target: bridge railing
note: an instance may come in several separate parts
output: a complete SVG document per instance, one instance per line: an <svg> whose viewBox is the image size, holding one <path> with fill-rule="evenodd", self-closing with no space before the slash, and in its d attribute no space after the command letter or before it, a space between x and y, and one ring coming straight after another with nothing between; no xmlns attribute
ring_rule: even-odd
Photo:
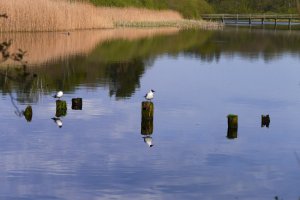
<svg viewBox="0 0 300 200"><path fill-rule="evenodd" d="M276 19L274 18L278 19L282 18L289 19L300 19L300 15L298 14L204 14L200 16L205 19L222 18L253 18Z"/></svg>

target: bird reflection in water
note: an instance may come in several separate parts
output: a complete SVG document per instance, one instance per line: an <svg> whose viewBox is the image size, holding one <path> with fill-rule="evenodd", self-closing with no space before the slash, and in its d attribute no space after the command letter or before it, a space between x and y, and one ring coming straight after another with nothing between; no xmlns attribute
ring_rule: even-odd
<svg viewBox="0 0 300 200"><path fill-rule="evenodd" d="M145 136L143 137L144 141L149 147L153 147L154 145L152 143L152 138L149 134L148 136Z"/></svg>
<svg viewBox="0 0 300 200"><path fill-rule="evenodd" d="M59 128L62 128L63 123L61 119L58 117L55 117L51 118L56 124Z"/></svg>

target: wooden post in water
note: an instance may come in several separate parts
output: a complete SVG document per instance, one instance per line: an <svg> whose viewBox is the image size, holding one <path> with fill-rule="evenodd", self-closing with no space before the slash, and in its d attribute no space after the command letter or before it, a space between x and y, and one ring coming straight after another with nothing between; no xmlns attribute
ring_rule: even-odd
<svg viewBox="0 0 300 200"><path fill-rule="evenodd" d="M24 116L27 121L27 122L31 122L33 113L32 111L32 107L31 106L27 106L24 112L23 113Z"/></svg>
<svg viewBox="0 0 300 200"><path fill-rule="evenodd" d="M67 112L67 105L66 101L61 100L57 100L56 103L56 117L66 116Z"/></svg>
<svg viewBox="0 0 300 200"><path fill-rule="evenodd" d="M82 110L82 98L73 98L72 101L72 109L75 110Z"/></svg>
<svg viewBox="0 0 300 200"><path fill-rule="evenodd" d="M229 114L227 117L228 121L228 125L227 138L229 139L233 139L237 138L238 130L238 116L233 114Z"/></svg>
<svg viewBox="0 0 300 200"><path fill-rule="evenodd" d="M289 29L291 29L291 19L290 17L288 21Z"/></svg>
<svg viewBox="0 0 300 200"><path fill-rule="evenodd" d="M270 123L270 119L269 115L261 115L261 127L265 127L269 128Z"/></svg>
<svg viewBox="0 0 300 200"><path fill-rule="evenodd" d="M228 128L230 128L237 129L238 127L238 115L230 114L227 116L228 122Z"/></svg>
<svg viewBox="0 0 300 200"><path fill-rule="evenodd" d="M227 134L227 138L230 139L236 139L238 136L238 129L230 128L228 128Z"/></svg>
<svg viewBox="0 0 300 200"><path fill-rule="evenodd" d="M141 122L141 134L144 135L151 135L153 132L153 122L154 110L154 106L153 102L145 101L143 103L142 101L141 113L142 117Z"/></svg>

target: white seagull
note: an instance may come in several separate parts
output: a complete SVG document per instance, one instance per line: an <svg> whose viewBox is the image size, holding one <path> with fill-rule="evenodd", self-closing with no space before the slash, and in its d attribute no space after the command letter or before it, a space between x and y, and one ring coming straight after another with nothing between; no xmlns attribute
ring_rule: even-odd
<svg viewBox="0 0 300 200"><path fill-rule="evenodd" d="M155 91L151 89L148 93L144 96L146 99L151 101L154 97L154 93Z"/></svg>
<svg viewBox="0 0 300 200"><path fill-rule="evenodd" d="M144 142L150 147L153 147L152 141L152 137L148 136L144 137L142 138L144 138Z"/></svg>
<svg viewBox="0 0 300 200"><path fill-rule="evenodd" d="M62 128L63 123L62 123L61 119L57 117L52 117L54 118L50 118L53 120L54 120L54 121L60 129L61 128Z"/></svg>
<svg viewBox="0 0 300 200"><path fill-rule="evenodd" d="M63 96L63 92L62 91L58 91L53 97L55 98L59 98L59 99Z"/></svg>

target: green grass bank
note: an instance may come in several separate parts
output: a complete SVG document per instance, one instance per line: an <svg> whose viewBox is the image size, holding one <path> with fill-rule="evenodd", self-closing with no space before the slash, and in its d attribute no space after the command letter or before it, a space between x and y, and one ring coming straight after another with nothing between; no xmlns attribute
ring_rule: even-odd
<svg viewBox="0 0 300 200"><path fill-rule="evenodd" d="M177 11L181 13L185 18L194 19L200 18L200 14L214 13L213 12L213 8L204 0L88 0L92 3L97 6L121 7L136 7L140 8L159 9L169 9Z"/></svg>

